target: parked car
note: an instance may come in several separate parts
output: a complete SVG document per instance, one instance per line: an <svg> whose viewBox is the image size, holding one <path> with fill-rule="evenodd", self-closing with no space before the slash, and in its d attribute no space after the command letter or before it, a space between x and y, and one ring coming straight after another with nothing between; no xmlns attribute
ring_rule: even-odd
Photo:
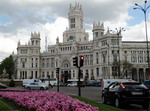
<svg viewBox="0 0 150 111"><path fill-rule="evenodd" d="M102 79L101 82L102 89L103 89L107 87L113 82L136 82L134 80L130 79Z"/></svg>
<svg viewBox="0 0 150 111"><path fill-rule="evenodd" d="M7 85L6 85L2 83L0 83L0 89L4 89L7 88Z"/></svg>
<svg viewBox="0 0 150 111"><path fill-rule="evenodd" d="M44 84L52 86L56 86L57 84L57 78L42 78L40 79Z"/></svg>
<svg viewBox="0 0 150 111"><path fill-rule="evenodd" d="M89 80L87 81L86 82L86 86L96 86L101 87L101 81L97 80Z"/></svg>
<svg viewBox="0 0 150 111"><path fill-rule="evenodd" d="M48 86L42 83L36 82L32 82L34 83L30 83L26 85L25 84L25 88L30 90L31 89L45 90L49 89L48 88Z"/></svg>
<svg viewBox="0 0 150 111"><path fill-rule="evenodd" d="M78 86L79 81L77 80L78 81L74 80L72 81L68 81L67 86ZM84 81L80 81L80 87L85 87L85 85Z"/></svg>
<svg viewBox="0 0 150 111"><path fill-rule="evenodd" d="M77 86L77 82L75 81L71 82L69 82L68 81L67 86Z"/></svg>
<svg viewBox="0 0 150 111"><path fill-rule="evenodd" d="M37 82L41 83L43 82L39 79L23 79L23 80L22 84L23 82L22 86L25 87L25 85L29 84L30 83Z"/></svg>
<svg viewBox="0 0 150 111"><path fill-rule="evenodd" d="M117 107L121 107L123 105L125 106L129 104L137 104L142 105L144 109L148 109L149 107L149 91L147 87L141 83L137 82L114 82L109 85L109 86L104 88L102 92L102 102L105 103L110 103L116 106Z"/></svg>
<svg viewBox="0 0 150 111"><path fill-rule="evenodd" d="M59 86L66 87L67 85L67 83L59 82Z"/></svg>
<svg viewBox="0 0 150 111"><path fill-rule="evenodd" d="M146 80L142 83L150 90L150 80Z"/></svg>

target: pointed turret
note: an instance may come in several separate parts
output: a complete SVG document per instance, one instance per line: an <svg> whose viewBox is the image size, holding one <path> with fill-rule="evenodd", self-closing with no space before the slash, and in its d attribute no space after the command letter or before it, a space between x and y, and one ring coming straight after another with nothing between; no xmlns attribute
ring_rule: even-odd
<svg viewBox="0 0 150 111"><path fill-rule="evenodd" d="M109 26L108 28L107 26L107 30L106 34L110 34Z"/></svg>
<svg viewBox="0 0 150 111"><path fill-rule="evenodd" d="M83 16L82 7L83 6L79 5L80 4L76 2L74 7L71 6L71 4L70 4L70 8L68 9L70 9L68 14L69 24L69 29L78 29L76 28L81 29L83 29Z"/></svg>
<svg viewBox="0 0 150 111"><path fill-rule="evenodd" d="M59 42L59 37L57 36L56 40L56 44L60 43Z"/></svg>
<svg viewBox="0 0 150 111"><path fill-rule="evenodd" d="M103 36L104 32L104 23L102 23L98 22L96 25L94 21L93 26L93 37L94 41L95 39L100 37Z"/></svg>
<svg viewBox="0 0 150 111"><path fill-rule="evenodd" d="M20 44L20 39L18 42L18 47Z"/></svg>

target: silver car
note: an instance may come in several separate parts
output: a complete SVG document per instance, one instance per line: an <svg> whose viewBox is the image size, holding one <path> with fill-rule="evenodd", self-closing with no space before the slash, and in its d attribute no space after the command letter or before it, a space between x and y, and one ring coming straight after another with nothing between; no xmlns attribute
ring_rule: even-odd
<svg viewBox="0 0 150 111"><path fill-rule="evenodd" d="M42 83L36 82L32 82L34 83L30 83L26 85L25 84L25 88L30 90L31 89L45 90L49 89L48 88L48 86Z"/></svg>

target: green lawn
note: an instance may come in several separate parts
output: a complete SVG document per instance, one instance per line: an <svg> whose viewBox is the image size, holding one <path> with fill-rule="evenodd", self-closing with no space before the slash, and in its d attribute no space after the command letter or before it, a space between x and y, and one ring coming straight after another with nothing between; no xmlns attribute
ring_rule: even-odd
<svg viewBox="0 0 150 111"><path fill-rule="evenodd" d="M11 110L22 111L30 111L24 108L19 106L15 103L14 102L3 99L0 99L0 111L7 111Z"/></svg>
<svg viewBox="0 0 150 111"><path fill-rule="evenodd" d="M100 111L126 111L112 106L99 103L93 101L82 97L76 96L71 95L71 97L79 99L79 100L91 105L95 107L98 107Z"/></svg>
<svg viewBox="0 0 150 111"><path fill-rule="evenodd" d="M13 110L13 108L5 102L1 100L0 101L0 110Z"/></svg>

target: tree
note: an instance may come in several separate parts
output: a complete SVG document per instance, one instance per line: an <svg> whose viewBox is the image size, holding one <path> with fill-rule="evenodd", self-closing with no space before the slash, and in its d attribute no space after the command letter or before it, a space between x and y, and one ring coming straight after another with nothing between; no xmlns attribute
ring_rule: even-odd
<svg viewBox="0 0 150 111"><path fill-rule="evenodd" d="M13 76L14 70L14 63L12 55L10 55L10 56L6 58L1 62L0 67L0 74L3 74L4 67L6 69L6 73L9 74L9 79L11 79L12 74Z"/></svg>
<svg viewBox="0 0 150 111"><path fill-rule="evenodd" d="M112 71L113 71L113 74L112 75L114 76L114 79L116 76L117 78L123 78L128 75L128 74L132 69L133 68L133 64L131 64L130 62L127 61L120 61L119 63L118 61L115 61L112 63L113 69ZM120 74L117 73L120 72ZM120 71L117 70L120 70ZM120 68L120 69L119 69Z"/></svg>

